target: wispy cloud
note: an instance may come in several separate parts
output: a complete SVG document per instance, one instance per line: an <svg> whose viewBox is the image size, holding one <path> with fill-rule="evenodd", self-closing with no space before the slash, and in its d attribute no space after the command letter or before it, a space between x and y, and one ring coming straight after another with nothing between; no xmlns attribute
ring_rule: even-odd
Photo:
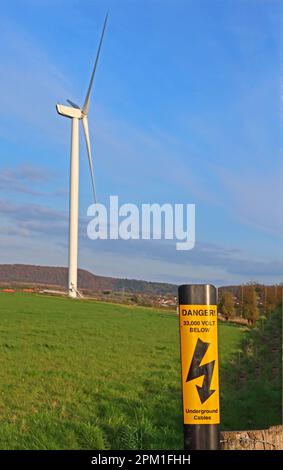
<svg viewBox="0 0 283 470"><path fill-rule="evenodd" d="M220 281L224 284L227 280L240 279L247 281L272 278L283 279L283 258L279 259L269 260L252 257L243 251L235 248L229 248L220 245L201 242L197 243L194 249L184 253L177 252L173 242L165 241L150 240L114 241L110 240L104 241L100 240L90 241L84 238L82 242L85 247L94 250L95 256L97 252L104 253L112 256L124 257L126 261L122 265L124 270L128 261L132 259L138 260L137 265L142 270L141 266L152 264L152 274L159 267L158 279L169 279L174 277L190 279L190 282L199 282L201 279L198 273L200 273L204 280L208 280L212 282ZM142 277L137 272L135 276ZM164 270L167 265L168 271ZM172 265L173 271L169 270Z"/></svg>
<svg viewBox="0 0 283 470"><path fill-rule="evenodd" d="M67 232L68 222L67 215L63 212L46 206L34 204L17 204L2 200L0 203L0 213L2 217L2 230L7 234L29 237L42 237L45 241L48 236L52 235L54 239L59 236L63 236Z"/></svg>
<svg viewBox="0 0 283 470"><path fill-rule="evenodd" d="M279 259L275 260L269 260L251 257L238 248L232 248L210 243L197 243L195 249L184 253L176 252L175 243L167 240L131 240L127 241L119 240L89 240L86 235L88 219L81 217L79 226L80 240L80 252L81 266L100 274L168 282L212 282L220 284L226 284L228 278L230 282L240 282L252 280L279 281L283 273L283 261ZM1 201L0 206L0 213L2 221L1 237L12 236L16 242L22 239L24 245L33 239L38 247L41 246L43 252L53 250L67 254L68 217L67 213L46 206L30 204L20 205Z"/></svg>
<svg viewBox="0 0 283 470"><path fill-rule="evenodd" d="M239 223L254 227L263 232L268 233L281 239L283 235L283 195L282 190L283 168L278 167L276 172L261 174L257 173L256 169L248 170L244 173L232 172L226 169L219 169L218 174L220 183L225 189L226 194L225 203L227 208L238 219Z"/></svg>
<svg viewBox="0 0 283 470"><path fill-rule="evenodd" d="M40 187L50 181L55 174L49 170L39 167L29 165L27 166L22 166L11 168L6 168L0 169L0 191L26 193L35 196L40 196L45 194L40 190L35 189L36 186Z"/></svg>
<svg viewBox="0 0 283 470"><path fill-rule="evenodd" d="M19 180L23 180L35 182L47 182L55 173L47 169L43 169L42 167L38 167L30 165L27 165L19 167L13 169L9 169L3 170L3 174L7 175L8 177L13 178Z"/></svg>
<svg viewBox="0 0 283 470"><path fill-rule="evenodd" d="M2 116L2 125L1 134L10 139L26 142L32 138L32 142L49 142L49 144L63 142L61 128L57 125L55 106L58 99L65 97L72 87L70 82L66 78L59 68L48 55L45 50L38 46L33 36L18 25L4 18L0 21L1 33L0 49L2 64L2 72L0 76L0 86L3 91L1 95L1 105L5 111L5 116Z"/></svg>

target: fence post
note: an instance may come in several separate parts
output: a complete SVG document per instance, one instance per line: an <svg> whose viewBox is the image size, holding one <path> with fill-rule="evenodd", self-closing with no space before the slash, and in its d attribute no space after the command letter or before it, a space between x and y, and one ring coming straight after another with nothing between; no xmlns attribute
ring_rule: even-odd
<svg viewBox="0 0 283 470"><path fill-rule="evenodd" d="M184 450L216 450L220 448L220 441L219 426L220 420L218 354L217 313L217 292L215 286L206 284L207 285L181 285L178 290L179 300L180 338L182 378L184 436Z"/></svg>

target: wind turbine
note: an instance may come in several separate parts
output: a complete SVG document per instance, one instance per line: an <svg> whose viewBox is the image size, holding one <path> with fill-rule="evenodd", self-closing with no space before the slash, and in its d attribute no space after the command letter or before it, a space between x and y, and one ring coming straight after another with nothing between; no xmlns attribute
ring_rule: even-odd
<svg viewBox="0 0 283 470"><path fill-rule="evenodd" d="M59 114L72 119L71 148L70 177L70 191L69 214L69 261L68 284L68 296L74 298L78 297L77 282L77 270L78 248L78 214L79 192L79 120L82 121L86 143L94 200L96 203L96 196L93 169L90 142L87 116L89 108L90 97L94 78L100 53L108 16L107 13L104 23L97 53L89 85L82 109L70 100L66 100L71 106L57 104L56 109Z"/></svg>

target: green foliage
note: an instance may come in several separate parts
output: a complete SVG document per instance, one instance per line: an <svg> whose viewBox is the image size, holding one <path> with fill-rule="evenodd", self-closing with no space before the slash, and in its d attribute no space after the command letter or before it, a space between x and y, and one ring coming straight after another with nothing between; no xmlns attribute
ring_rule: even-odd
<svg viewBox="0 0 283 470"><path fill-rule="evenodd" d="M225 290L222 295L221 303L220 306L222 314L228 319L234 316L235 315L234 302L233 295L231 291L227 290Z"/></svg>
<svg viewBox="0 0 283 470"><path fill-rule="evenodd" d="M247 285L244 290L243 297L243 314L244 318L248 319L248 320L251 325L254 325L257 320L259 316L259 310L257 306L257 293L255 287L252 285Z"/></svg>
<svg viewBox="0 0 283 470"><path fill-rule="evenodd" d="M265 288L265 310L266 316L270 316L270 315L274 310L275 309L279 299L278 299L277 295L278 290L279 290L277 286L270 286Z"/></svg>
<svg viewBox="0 0 283 470"><path fill-rule="evenodd" d="M223 369L221 380L225 385L222 400L222 418L224 427L228 430L232 421L235 429L266 428L272 425L281 424L282 402L282 362L281 358L282 342L282 309L278 308L271 316L270 320L264 320L265 316L259 319L255 328L246 331L241 343L242 354L231 356ZM230 404L234 402L234 408Z"/></svg>

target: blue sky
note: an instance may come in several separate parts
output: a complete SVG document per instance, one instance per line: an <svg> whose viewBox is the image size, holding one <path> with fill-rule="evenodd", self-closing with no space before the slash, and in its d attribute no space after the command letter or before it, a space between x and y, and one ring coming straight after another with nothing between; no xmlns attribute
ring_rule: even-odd
<svg viewBox="0 0 283 470"><path fill-rule="evenodd" d="M109 23L94 85L89 120L99 201L107 202L110 194L117 194L121 202L144 203L149 202L196 203L196 247L190 252L176 252L174 243L166 241L89 241L86 235L86 211L92 196L84 143L81 138L80 197L80 232L79 265L98 274L172 282L211 282L217 285L251 281L282 282L282 108L282 2L278 0L75 0L6 0L1 3L0 31L1 72L0 76L2 113L0 119L1 152L0 169L0 263L32 263L50 265L67 265L68 201L70 122L56 114L55 104L68 98L79 103L83 102L105 13L109 10Z"/></svg>

